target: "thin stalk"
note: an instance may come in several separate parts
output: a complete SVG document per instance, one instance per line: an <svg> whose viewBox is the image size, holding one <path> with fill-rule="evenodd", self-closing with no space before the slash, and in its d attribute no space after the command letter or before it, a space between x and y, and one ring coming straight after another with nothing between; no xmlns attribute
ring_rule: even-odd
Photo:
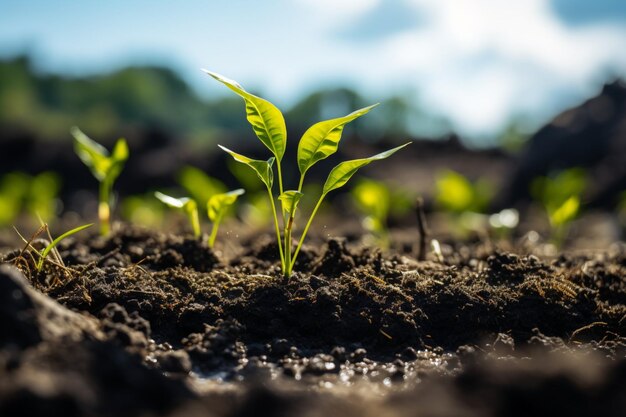
<svg viewBox="0 0 626 417"><path fill-rule="evenodd" d="M100 222L100 234L104 236L108 235L110 231L110 193L111 189L107 181L101 181L99 189L99 198L98 215Z"/></svg>
<svg viewBox="0 0 626 417"><path fill-rule="evenodd" d="M295 262L301 248L307 233L318 210L322 202L326 195L327 194L322 194L319 199L311 214L307 223L303 231L295 251L292 258L291 262L289 265L289 276L295 264Z"/></svg>
<svg viewBox="0 0 626 417"><path fill-rule="evenodd" d="M279 224L278 223L278 219L275 205L271 189L267 187L268 194L270 203L271 203L272 212L274 219L275 228L281 261L281 270L285 271L286 264L281 241Z"/></svg>
<svg viewBox="0 0 626 417"><path fill-rule="evenodd" d="M301 174L299 183L298 187L298 191L301 192L302 192L303 183L304 179L304 174Z"/></svg>
<svg viewBox="0 0 626 417"><path fill-rule="evenodd" d="M289 267L283 270L284 274L287 279L291 274L292 269L291 264L291 259L292 261L291 254L291 235L293 224L294 216L294 212L292 211L289 216L289 219L285 228L284 234L285 258L285 264Z"/></svg>
<svg viewBox="0 0 626 417"><path fill-rule="evenodd" d="M194 208L188 211L188 215L192 228L193 233L195 238L199 238L201 236L201 232L199 220L199 216L197 207L194 207Z"/></svg>
<svg viewBox="0 0 626 417"><path fill-rule="evenodd" d="M211 233L209 239L208 244L210 248L213 248L217 235L218 229L222 219L222 216L218 216L214 222L213 223Z"/></svg>

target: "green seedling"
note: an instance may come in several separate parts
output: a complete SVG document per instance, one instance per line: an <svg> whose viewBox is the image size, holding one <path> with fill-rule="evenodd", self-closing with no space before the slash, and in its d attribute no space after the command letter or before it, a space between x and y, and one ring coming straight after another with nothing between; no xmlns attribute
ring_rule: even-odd
<svg viewBox="0 0 626 417"><path fill-rule="evenodd" d="M27 212L31 215L40 217L45 221L51 221L55 216L57 205L57 197L60 190L61 181L56 173L47 171L33 176L20 172L11 172L4 175L0 179L0 225L7 225L15 222L21 212Z"/></svg>
<svg viewBox="0 0 626 417"><path fill-rule="evenodd" d="M75 151L84 164L89 168L94 176L99 182L99 198L98 215L100 222L100 233L106 236L110 231L111 203L111 196L114 182L120 174L129 155L129 150L125 139L121 138L117 141L111 154L102 146L88 137L77 127L72 127L71 132L75 140Z"/></svg>
<svg viewBox="0 0 626 417"><path fill-rule="evenodd" d="M553 243L560 247L567 235L571 222L578 216L580 209L582 195L586 187L587 180L584 170L577 168L572 168L551 176L545 177L540 177L533 180L531 184L531 194L535 200L539 202L545 210L552 230L552 237Z"/></svg>
<svg viewBox="0 0 626 417"><path fill-rule="evenodd" d="M377 237L384 246L388 246L388 240L387 219L389 214L391 201L391 191L384 183L368 179L361 179L351 191L351 195L357 207L365 216L363 223L364 228Z"/></svg>
<svg viewBox="0 0 626 417"><path fill-rule="evenodd" d="M30 240L26 240L19 232L18 230L14 228L17 233L26 244L25 249L28 248L37 255L38 259L35 264L35 269L39 272L43 267L44 261L51 255L62 264L61 257L56 248L59 243L66 238L75 234L93 225L93 223L79 226L64 233L55 239L52 239L50 235L48 225L42 222L41 226L37 232ZM48 234L49 240L46 246L42 250L37 250L32 244L33 240L45 231Z"/></svg>
<svg viewBox="0 0 626 417"><path fill-rule="evenodd" d="M451 170L446 170L438 173L435 180L436 190L435 203L442 210L448 213L454 225L453 233L463 237L472 231L483 232L487 226L488 219L483 215L486 211L494 192L492 184L483 178L473 182L458 172Z"/></svg>
<svg viewBox="0 0 626 417"><path fill-rule="evenodd" d="M487 181L482 178L473 183L467 178L461 174L452 170L445 170L437 175L435 182L437 191L436 198L436 202L439 207L448 212L456 214L461 214L466 212L481 213L485 212L493 195L493 186Z"/></svg>
<svg viewBox="0 0 626 417"><path fill-rule="evenodd" d="M412 203L416 197L409 191L396 187L392 187L382 182L369 179L361 178L357 183L350 193L357 209L364 215L363 226L367 230L377 239L379 244L383 246L388 246L389 242L389 233L387 224L390 217L397 217L405 215L413 206Z"/></svg>
<svg viewBox="0 0 626 417"><path fill-rule="evenodd" d="M157 191L154 193L155 197L170 207L182 210L188 218L195 238L199 238L201 234L198 211L198 206L195 200L186 197L180 198L176 198Z"/></svg>
<svg viewBox="0 0 626 417"><path fill-rule="evenodd" d="M158 228L163 222L165 215L163 204L155 199L153 193L128 196L121 200L120 205L120 213L123 219L128 222L152 228Z"/></svg>
<svg viewBox="0 0 626 417"><path fill-rule="evenodd" d="M343 117L316 123L305 132L300 140L297 151L297 162L300 173L297 189L285 190L282 172L282 160L286 149L287 135L284 117L278 108L268 101L249 93L236 82L215 73L204 70L207 74L223 84L238 95L244 100L247 119L260 141L269 149L273 156L266 160L255 160L242 155L220 145L221 149L230 154L234 160L250 167L265 186L271 205L282 270L285 277L290 277L298 255L311 224L320 206L329 193L345 185L358 170L374 161L384 159L408 145L408 143L370 157L342 162L332 169L324 185L320 196L308 219L294 250L292 243L292 235L298 204L303 196L302 192L306 173L316 163L330 156L336 152L345 126L352 121L368 113L375 105L363 108ZM283 231L281 235L273 191L274 179L274 164L278 179L278 199L281 204L283 219Z"/></svg>
<svg viewBox="0 0 626 417"><path fill-rule="evenodd" d="M222 182L215 178L208 176L200 169L190 166L186 166L178 173L177 178L178 183L186 190L189 196L197 202L200 207L204 207L213 195L227 192L227 188Z"/></svg>
<svg viewBox="0 0 626 417"><path fill-rule="evenodd" d="M229 207L235 203L238 197L244 193L244 189L236 189L236 190L224 193L217 194L210 197L207 203L207 210L208 216L212 224L212 228L208 243L211 248L214 246L219 226L223 218L228 211Z"/></svg>

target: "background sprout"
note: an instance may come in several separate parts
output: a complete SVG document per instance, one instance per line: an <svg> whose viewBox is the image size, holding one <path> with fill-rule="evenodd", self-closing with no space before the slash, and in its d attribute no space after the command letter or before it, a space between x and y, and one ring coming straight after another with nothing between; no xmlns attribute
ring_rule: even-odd
<svg viewBox="0 0 626 417"><path fill-rule="evenodd" d="M195 200L200 207L204 207L213 195L225 193L228 191L226 186L222 182L215 178L208 176L201 170L192 166L186 166L178 173L177 180L180 185L184 188L193 200Z"/></svg>
<svg viewBox="0 0 626 417"><path fill-rule="evenodd" d="M321 194L310 215L294 251L292 251L292 233L298 203L303 196L303 190L305 174L316 163L328 157L336 152L345 125L369 112L375 105L363 108L345 116L316 123L305 132L299 142L297 154L297 163L300 173L297 189L284 191L281 164L286 147L287 136L284 118L280 110L268 101L248 93L239 83L205 69L206 73L236 93L244 99L247 118L258 138L274 155L267 160L255 160L218 145L223 150L231 155L234 160L251 168L265 186L271 205L282 270L285 277L291 276L294 265L306 235L317 212L328 193L345 185L354 174L361 168L376 160L385 159L408 144L408 143L370 157L342 162L332 169L323 187ZM281 203L283 222L282 239L273 191L274 177L273 167L275 162L278 176L278 198Z"/></svg>
<svg viewBox="0 0 626 417"><path fill-rule="evenodd" d="M388 237L387 222L391 201L391 191L384 183L368 179L361 179L351 191L351 195L357 207L365 216L363 223L364 228L377 237L384 246L388 246Z"/></svg>
<svg viewBox="0 0 626 417"><path fill-rule="evenodd" d="M439 173L435 180L436 188L437 192L436 197L436 203L443 209L451 213L460 214L465 212L484 213L488 206L490 201L494 194L493 186L486 180L480 179L473 183L467 178L458 172L451 170L446 170Z"/></svg>
<svg viewBox="0 0 626 417"><path fill-rule="evenodd" d="M57 197L60 190L61 181L59 177L55 172L47 171L34 176L29 175L21 172L11 172L3 175L0 181L0 226L7 225L15 222L22 211L26 211L31 215L35 217L37 216L46 222L52 220L55 216L58 203Z"/></svg>
<svg viewBox="0 0 626 417"><path fill-rule="evenodd" d="M210 197L207 203L207 211L209 219L213 223L211 232L208 243L211 248L214 246L219 226L223 218L228 211L229 207L231 206L236 202L237 198L245 192L243 189L236 189L236 190L224 193L217 194Z"/></svg>
<svg viewBox="0 0 626 417"><path fill-rule="evenodd" d="M482 179L472 182L467 178L458 172L451 170L446 170L439 173L435 178L436 192L435 201L437 206L451 215L455 226L453 232L454 233L462 236L466 235L471 231L483 232L488 225L487 219L481 214L486 212L490 201L494 194L494 189L491 183L486 180Z"/></svg>
<svg viewBox="0 0 626 417"><path fill-rule="evenodd" d="M72 127L71 132L75 140L75 151L84 164L89 168L94 176L100 182L98 215L100 222L100 233L105 236L110 232L111 194L114 182L120 174L129 155L129 150L125 139L121 138L117 141L111 154L103 147L99 144L92 140L76 127Z"/></svg>
<svg viewBox="0 0 626 417"><path fill-rule="evenodd" d="M572 168L551 176L535 178L531 184L531 194L535 200L539 202L545 210L552 230L552 240L557 246L561 246L569 229L571 222L578 216L580 209L582 195L586 187L587 180L585 171L579 168Z"/></svg>
<svg viewBox="0 0 626 417"><path fill-rule="evenodd" d="M171 207L182 210L187 216L191 226L195 238L199 238L201 234L197 204L195 200L186 197L180 198L176 198L157 191L153 195L165 204Z"/></svg>

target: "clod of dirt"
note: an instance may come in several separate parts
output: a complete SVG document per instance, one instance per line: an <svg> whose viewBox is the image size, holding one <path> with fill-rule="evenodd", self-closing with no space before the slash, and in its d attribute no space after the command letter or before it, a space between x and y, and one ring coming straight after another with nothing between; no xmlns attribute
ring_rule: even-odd
<svg viewBox="0 0 626 417"><path fill-rule="evenodd" d="M13 267L5 264L0 266L0 324L0 346L7 347L12 345L19 348L26 348L37 344L42 341L51 341L61 339L81 340L85 335L95 339L104 339L97 320L87 316L75 313L63 307L53 300L32 289L20 271Z"/></svg>

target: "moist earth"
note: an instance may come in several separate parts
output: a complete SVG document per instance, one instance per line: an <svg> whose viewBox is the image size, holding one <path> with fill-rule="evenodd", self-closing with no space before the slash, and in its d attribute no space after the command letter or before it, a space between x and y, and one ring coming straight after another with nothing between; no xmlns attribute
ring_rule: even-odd
<svg viewBox="0 0 626 417"><path fill-rule="evenodd" d="M49 261L40 272L35 271L32 253L18 248L2 256L0 306L0 415L106 416L111 415L239 416L396 415L626 415L626 250L619 244L604 252L563 254L555 258L539 258L526 249L504 251L479 241L419 260L413 253L388 252L336 238L304 247L292 277L286 278L280 273L277 248L269 232L252 234L227 254L209 249L205 240L125 226L107 238L68 239L59 249L64 265Z"/></svg>

